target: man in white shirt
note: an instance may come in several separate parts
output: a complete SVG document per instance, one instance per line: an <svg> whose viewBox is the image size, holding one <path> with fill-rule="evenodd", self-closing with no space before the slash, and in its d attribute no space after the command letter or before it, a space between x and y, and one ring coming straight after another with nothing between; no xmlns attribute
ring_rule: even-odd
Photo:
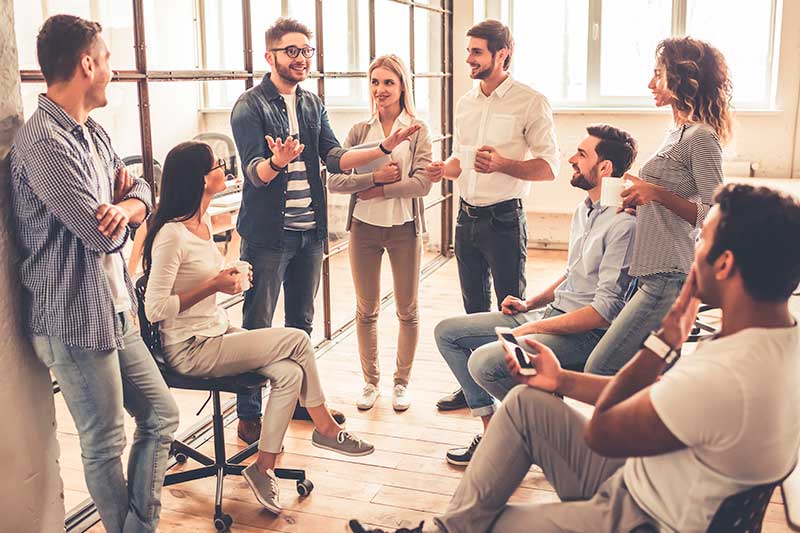
<svg viewBox="0 0 800 533"><path fill-rule="evenodd" d="M492 421L446 512L427 528L421 525L416 532L526 531L571 532L705 532L721 503L732 495L783 479L794 467L800 442L800 336L787 302L800 280L800 248L784 245L800 232L800 203L771 189L731 184L716 193L715 204L704 221L690 275L659 330L652 333L636 356L614 377L578 373L562 370L550 348L529 339L525 343L537 375L522 377L516 358L507 353L506 365L523 385L513 389ZM721 332L662 374L677 357L692 328L700 301L722 308ZM533 464L540 466L563 503L509 505L507 501ZM595 405L590 421L553 393ZM357 533L367 531L354 520L350 529Z"/></svg>
<svg viewBox="0 0 800 533"><path fill-rule="evenodd" d="M460 284L466 313L489 312L491 305L490 278L493 282L497 306L508 296L524 299L526 284L525 270L527 239L527 227L523 201L530 193L531 181L553 181L559 170L560 159L550 106L545 96L512 78L509 71L514 44L510 29L497 20L486 20L468 29L467 61L471 78L480 80L480 84L460 98L456 106L452 155L445 162L434 162L426 169L432 182L444 179L457 180L461 199L455 234L455 253L458 263ZM461 391L442 399L437 405L443 411L465 406Z"/></svg>

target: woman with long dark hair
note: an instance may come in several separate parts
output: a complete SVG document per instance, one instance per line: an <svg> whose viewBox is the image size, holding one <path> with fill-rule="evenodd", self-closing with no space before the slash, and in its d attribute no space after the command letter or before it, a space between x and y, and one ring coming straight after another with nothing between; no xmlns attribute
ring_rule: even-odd
<svg viewBox="0 0 800 533"><path fill-rule="evenodd" d="M311 442L316 446L349 455L367 455L375 448L345 430L336 423L326 406L311 342L305 331L289 328L269 328L247 331L231 326L225 312L215 301L216 293L236 294L242 292L243 276L236 267L222 268L224 259L213 242L210 217L207 210L213 196L225 188L225 162L215 158L212 149L205 143L185 142L169 151L164 164L160 202L151 222L144 246L144 268L148 277L145 308L148 320L159 324L165 360L178 372L191 376L216 377L255 371L270 379L271 390L264 414L256 461L244 470L243 475L262 505L277 515L281 510L277 483L273 469L298 397L309 413L315 426Z"/></svg>
<svg viewBox="0 0 800 533"><path fill-rule="evenodd" d="M624 175L633 184L623 192L625 209L634 209L638 220L629 274L637 278L638 289L592 352L584 371L606 375L614 374L638 351L650 332L657 328L677 297L690 269L694 254L695 237L712 205L714 192L722 182L722 146L732 135L731 96L732 87L726 62L720 51L706 42L689 37L664 39L657 47L654 74L648 86L658 107L671 107L673 123L657 153L641 167L640 176Z"/></svg>

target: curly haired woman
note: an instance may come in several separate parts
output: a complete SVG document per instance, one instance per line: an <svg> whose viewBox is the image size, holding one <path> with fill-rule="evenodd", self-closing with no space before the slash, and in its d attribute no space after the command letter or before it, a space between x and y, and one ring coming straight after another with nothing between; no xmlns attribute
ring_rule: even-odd
<svg viewBox="0 0 800 533"><path fill-rule="evenodd" d="M657 153L641 167L640 177L629 174L624 175L632 184L623 193L625 209L635 209L637 220L636 234L629 273L636 278L637 290L592 352L586 364L585 371L605 375L612 375L634 355L650 332L656 328L677 297L688 274L693 257L695 236L711 206L714 191L722 182L722 144L729 140L732 132L731 101L731 83L725 58L716 48L705 42L689 37L664 39L657 46L654 74L648 86L658 107L671 106L674 122Z"/></svg>

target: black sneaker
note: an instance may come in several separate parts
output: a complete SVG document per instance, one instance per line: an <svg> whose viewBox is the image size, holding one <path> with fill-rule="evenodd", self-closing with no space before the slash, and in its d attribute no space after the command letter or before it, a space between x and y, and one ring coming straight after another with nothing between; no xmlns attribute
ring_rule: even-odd
<svg viewBox="0 0 800 533"><path fill-rule="evenodd" d="M463 389L458 389L452 393L438 400L436 406L439 411L451 411L467 407L466 400L464 394Z"/></svg>
<svg viewBox="0 0 800 533"><path fill-rule="evenodd" d="M477 434L473 439L468 447L453 448L447 452L446 457L447 461L451 464L459 466L465 466L469 464L483 435Z"/></svg>
<svg viewBox="0 0 800 533"><path fill-rule="evenodd" d="M354 519L349 521L346 531L353 533L433 533L437 533L441 530L437 529L423 529L424 522L421 522L417 527L410 529L405 527L394 530L391 532L387 530L379 529L368 529L357 520Z"/></svg>
<svg viewBox="0 0 800 533"><path fill-rule="evenodd" d="M306 408L303 406L301 406L298 401L292 418L295 420L299 420L312 421L311 417ZM345 415L339 411L335 409L329 408L332 417L339 425L343 425L346 421Z"/></svg>

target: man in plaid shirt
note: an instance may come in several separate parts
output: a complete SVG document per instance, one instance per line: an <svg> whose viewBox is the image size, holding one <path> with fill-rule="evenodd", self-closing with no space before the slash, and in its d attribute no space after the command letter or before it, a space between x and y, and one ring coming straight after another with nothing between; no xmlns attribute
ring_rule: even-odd
<svg viewBox="0 0 800 533"><path fill-rule="evenodd" d="M160 496L172 437L178 423L178 410L134 322L136 298L121 252L131 228L143 223L151 208L150 189L145 180L129 178L104 129L87 115L94 109L107 105L105 90L111 76L108 53L99 24L68 15L56 15L44 22L37 39L37 54L48 92L39 96L39 107L18 133L11 150L12 203L22 258L20 273L26 296L26 323L35 352L55 376L79 433L86 484L108 533L154 532L160 513ZM125 447L123 407L136 419L136 430L130 452L127 483L120 458Z"/></svg>

